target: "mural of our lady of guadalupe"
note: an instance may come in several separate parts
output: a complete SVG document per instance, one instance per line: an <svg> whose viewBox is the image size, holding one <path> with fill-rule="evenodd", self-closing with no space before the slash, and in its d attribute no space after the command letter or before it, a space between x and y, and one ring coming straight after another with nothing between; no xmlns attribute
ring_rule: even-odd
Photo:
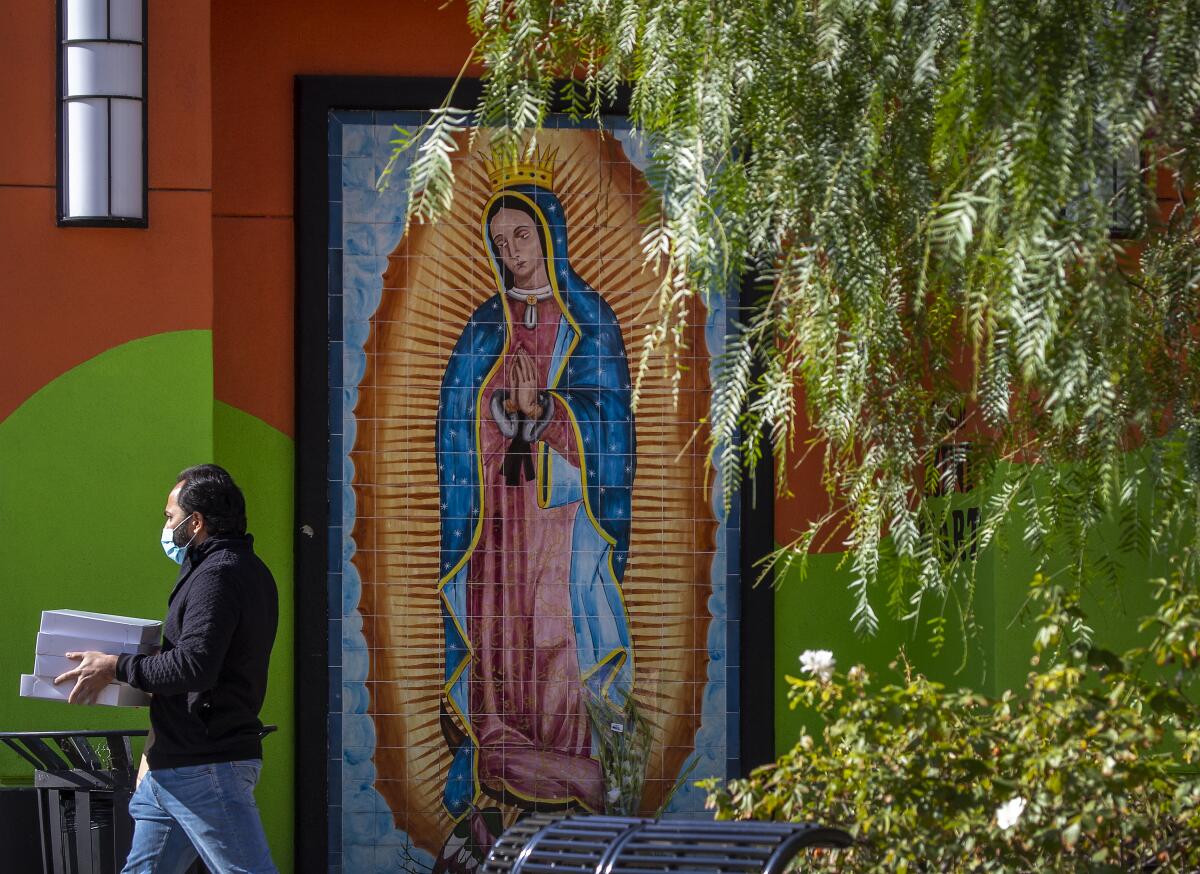
<svg viewBox="0 0 1200 874"><path fill-rule="evenodd" d="M499 804L526 810L564 808L603 812L608 790L598 753L593 713L624 714L633 692L634 654L622 583L628 557L636 454L628 362L621 330L610 304L570 266L566 217L553 188L555 154L537 152L525 163L486 165L493 193L482 209L482 246L490 259L496 291L474 310L451 352L441 385L436 430L437 467L440 491L440 599L444 625L445 671L441 729L452 754L442 803L455 825L437 860L435 870L471 870L487 852L501 828Z"/></svg>
<svg viewBox="0 0 1200 874"><path fill-rule="evenodd" d="M532 810L699 814L704 800L693 780L727 774L727 586L726 529L706 481L705 435L711 356L725 331L721 309L701 313L687 335L681 379L656 366L642 372L635 414L628 352L646 343L661 281L644 259L638 210L650 188L638 164L646 157L630 134L561 126L538 133L544 151L514 164L484 158L487 137L462 135L451 211L436 223L404 225L399 203L373 190L394 131L372 114L344 119L341 201L343 295L330 306L343 308L345 384L335 396L343 453L340 518L330 548L342 556L341 662L334 706L343 868L357 872L421 874L476 871L499 833Z"/></svg>

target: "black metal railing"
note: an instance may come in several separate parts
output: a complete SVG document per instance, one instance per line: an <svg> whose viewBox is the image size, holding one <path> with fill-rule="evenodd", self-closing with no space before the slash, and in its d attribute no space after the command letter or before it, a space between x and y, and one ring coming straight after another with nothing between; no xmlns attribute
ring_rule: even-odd
<svg viewBox="0 0 1200 874"><path fill-rule="evenodd" d="M137 782L137 764L133 756L131 738L147 736L148 730L119 730L0 732L0 741L33 766L42 839L43 874L108 874L122 870L132 842L133 823L127 809ZM198 860L188 874L203 874L206 870ZM263 726L261 737L277 730L276 725ZM0 859L0 871L6 870Z"/></svg>
<svg viewBox="0 0 1200 874"><path fill-rule="evenodd" d="M131 738L147 736L147 730L101 730L87 731L0 732L0 741L33 766L42 834L42 861L45 874L103 874L121 870L132 840L132 824L127 809L136 781L137 769L133 759Z"/></svg>

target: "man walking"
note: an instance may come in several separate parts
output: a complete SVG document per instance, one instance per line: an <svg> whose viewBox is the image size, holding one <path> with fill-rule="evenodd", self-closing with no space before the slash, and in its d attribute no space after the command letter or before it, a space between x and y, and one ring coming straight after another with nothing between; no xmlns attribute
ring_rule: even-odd
<svg viewBox="0 0 1200 874"><path fill-rule="evenodd" d="M253 551L253 539L246 531L244 496L229 474L218 465L200 465L183 471L167 499L161 543L167 556L183 565L169 600L160 654L111 656L96 652L68 653L80 666L56 678L55 683L76 680L69 701L90 704L102 688L115 679L152 694L149 734L142 763L147 770L128 805L136 827L124 874L180 874L199 856L213 874L275 872L253 795L262 760L260 711L266 689L268 665L278 620L277 590L270 571Z"/></svg>

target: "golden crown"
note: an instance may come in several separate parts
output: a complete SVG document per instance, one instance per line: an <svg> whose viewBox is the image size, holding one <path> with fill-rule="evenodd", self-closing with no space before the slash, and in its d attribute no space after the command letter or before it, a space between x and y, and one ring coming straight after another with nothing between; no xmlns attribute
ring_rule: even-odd
<svg viewBox="0 0 1200 874"><path fill-rule="evenodd" d="M497 153L482 156L483 165L490 181L493 193L514 185L523 184L533 184L552 190L554 178L554 167L558 149L550 149L544 152L540 147L534 150L531 161L520 160L515 153L507 157Z"/></svg>

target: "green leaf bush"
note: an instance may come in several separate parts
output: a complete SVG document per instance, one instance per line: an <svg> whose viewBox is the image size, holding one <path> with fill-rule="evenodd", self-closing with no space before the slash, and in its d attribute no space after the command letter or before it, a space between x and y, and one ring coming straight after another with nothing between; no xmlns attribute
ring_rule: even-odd
<svg viewBox="0 0 1200 874"><path fill-rule="evenodd" d="M1200 710L1185 693L1200 652L1195 596L1177 575L1159 583L1157 612L1144 626L1153 630L1151 645L1119 656L1071 643L1061 632L1073 623L1068 594L1042 577L1033 580L1034 599L1044 607L1031 670L1022 693L1009 691L994 699L966 690L951 690L914 672L902 658L894 664L898 678L884 684L858 666L831 676L788 677L790 706L810 708L824 720L820 737L804 731L796 745L776 762L728 785L706 780L710 804L719 818L809 821L846 828L857 839L850 850L814 855L805 860L810 869L861 872L950 871L961 872L1194 871L1200 868Z"/></svg>

